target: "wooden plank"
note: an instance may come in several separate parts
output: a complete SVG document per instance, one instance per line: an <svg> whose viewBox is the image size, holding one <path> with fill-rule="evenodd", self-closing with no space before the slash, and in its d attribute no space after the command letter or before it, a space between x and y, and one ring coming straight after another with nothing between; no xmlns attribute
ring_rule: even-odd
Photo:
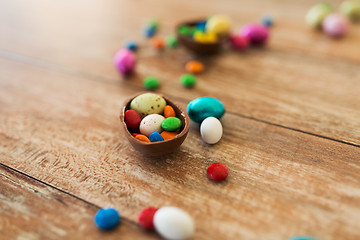
<svg viewBox="0 0 360 240"><path fill-rule="evenodd" d="M332 40L320 33L313 32L305 26L303 18L312 1L291 2L275 1L255 1L250 2L230 1L226 4L214 2L210 3L201 1L186 5L176 2L114 1L104 4L100 1L85 2L75 1L71 3L38 1L30 4L25 1L8 1L0 11L5 21L0 21L0 45L2 49L38 59L44 62L14 56L19 60L29 61L62 71L68 71L78 74L89 75L98 80L103 78L114 84L118 84L119 79L111 63L113 53L120 47L126 39L134 38L140 41L145 50L138 52L139 60L138 75L130 82L140 87L143 77L150 75L158 75L163 81L162 92L189 100L199 96L209 95L220 98L227 106L229 111L253 118L295 129L335 139L360 146L359 102L360 60L360 29L353 25L349 35L340 41ZM182 50L166 51L160 54L150 48L148 42L142 39L140 30L147 17L159 17L163 26L159 34L165 35L172 32L176 23L184 18L184 12L189 12L190 8L193 16L204 16L214 12L222 12L227 14L234 20L234 24L238 29L243 23L256 21L265 12L275 15L276 25L272 30L272 39L267 49L254 49L245 54L227 53L207 60L208 71L199 77L199 85L194 91L182 91L178 79L183 72L184 63L192 57ZM10 58L14 57L11 53L2 51L1 56ZM338 6L341 1L332 1L334 6Z"/></svg>
<svg viewBox="0 0 360 240"><path fill-rule="evenodd" d="M156 239L155 234L147 233L143 231L133 223L125 219L123 219L120 225L112 231L105 232L97 229L93 222L93 218L98 208L85 202L71 196L6 167L0 165L0 233L1 239L84 239L84 235L88 239L117 239L121 238L128 239Z"/></svg>
<svg viewBox="0 0 360 240"><path fill-rule="evenodd" d="M128 219L135 221L139 211L146 206L174 205L183 208L194 217L196 224L196 239L283 239L298 235L311 235L324 239L359 239L360 215L360 176L359 148L239 117L228 112L222 120L225 132L222 141L213 146L206 145L201 140L196 126L192 126L188 137L178 152L160 158L146 158L133 150L121 132L118 115L123 100L137 91L128 87L127 82L121 82L118 87L108 84L21 63L0 59L1 76L0 87L5 90L0 96L0 148L1 162L26 173L40 180L60 188L97 205L113 205ZM230 175L226 182L217 184L207 180L206 169L209 164L219 161L224 163L230 168ZM179 101L184 108L187 102Z"/></svg>

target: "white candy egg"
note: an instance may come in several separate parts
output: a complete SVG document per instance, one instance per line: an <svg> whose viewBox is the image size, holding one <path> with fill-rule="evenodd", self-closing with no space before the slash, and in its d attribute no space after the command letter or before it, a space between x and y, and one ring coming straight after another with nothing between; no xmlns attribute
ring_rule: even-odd
<svg viewBox="0 0 360 240"><path fill-rule="evenodd" d="M153 220L156 231L165 239L187 239L192 237L195 229L195 225L192 218L183 210L179 208L170 206L166 206L157 210L154 216Z"/></svg>
<svg viewBox="0 0 360 240"><path fill-rule="evenodd" d="M140 132L144 135L148 137L149 137L150 134L154 132L158 132L160 133L162 131L161 124L164 119L165 119L162 115L156 114L151 114L143 118L140 124Z"/></svg>
<svg viewBox="0 0 360 240"><path fill-rule="evenodd" d="M200 130L201 136L203 140L204 141L209 144L214 144L218 142L221 139L223 132L222 124L221 123L217 118L213 117L209 117L205 119L204 119L200 126Z"/></svg>

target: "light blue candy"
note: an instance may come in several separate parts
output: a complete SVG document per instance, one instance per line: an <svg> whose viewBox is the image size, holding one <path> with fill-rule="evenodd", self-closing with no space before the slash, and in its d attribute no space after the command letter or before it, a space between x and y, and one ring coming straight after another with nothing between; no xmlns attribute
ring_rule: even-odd
<svg viewBox="0 0 360 240"><path fill-rule="evenodd" d="M187 112L191 120L192 120L198 123L201 123L205 118L210 117L214 117L219 119L224 115L225 111L224 105L223 105L221 101L215 98L209 97L202 97L194 100L189 103L187 107Z"/></svg>
<svg viewBox="0 0 360 240"><path fill-rule="evenodd" d="M305 236L298 236L300 237L296 237L287 239L288 240L319 240L316 238Z"/></svg>
<svg viewBox="0 0 360 240"><path fill-rule="evenodd" d="M146 37L150 37L149 38L154 36L155 34L157 29L155 28L157 27L151 26L146 26L144 29L144 34Z"/></svg>
<svg viewBox="0 0 360 240"><path fill-rule="evenodd" d="M262 24L267 27L271 27L273 25L273 21L272 17L268 16L264 16L261 20Z"/></svg>
<svg viewBox="0 0 360 240"><path fill-rule="evenodd" d="M129 41L128 43L127 41L126 48L132 51L136 51L138 48L138 47L137 43L133 41Z"/></svg>
<svg viewBox="0 0 360 240"><path fill-rule="evenodd" d="M121 218L117 210L113 208L102 208L96 213L95 218L94 220L96 225L101 229L105 230L109 230L115 227L119 224Z"/></svg>
<svg viewBox="0 0 360 240"><path fill-rule="evenodd" d="M157 142L164 141L164 139L161 135L161 134L157 132L154 132L150 134L149 139L151 142Z"/></svg>

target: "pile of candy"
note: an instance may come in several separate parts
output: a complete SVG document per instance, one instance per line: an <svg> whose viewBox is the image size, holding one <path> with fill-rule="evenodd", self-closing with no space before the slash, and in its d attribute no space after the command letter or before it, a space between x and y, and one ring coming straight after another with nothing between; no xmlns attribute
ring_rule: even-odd
<svg viewBox="0 0 360 240"><path fill-rule="evenodd" d="M129 130L136 139L147 143L158 142L174 138L181 129L182 125L182 121L176 117L175 111L172 106L168 105L167 104L164 98L156 94L150 93L145 93L136 97L131 101L129 110L125 111L124 116L124 120Z"/></svg>
<svg viewBox="0 0 360 240"><path fill-rule="evenodd" d="M341 4L340 9L341 14L337 13L333 13L333 7L328 3L322 2L315 5L309 10L306 16L306 21L309 26L316 29L321 29L328 35L332 37L341 37L346 35L348 31L349 27L349 23L347 18L353 21L357 21L360 20L360 1L352 0L350 1L345 1Z"/></svg>

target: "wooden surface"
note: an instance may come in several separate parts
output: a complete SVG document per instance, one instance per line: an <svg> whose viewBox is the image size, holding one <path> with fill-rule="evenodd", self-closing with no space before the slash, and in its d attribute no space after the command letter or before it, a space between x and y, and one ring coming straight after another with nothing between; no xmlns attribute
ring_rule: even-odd
<svg viewBox="0 0 360 240"><path fill-rule="evenodd" d="M300 235L311 235L323 240L332 239L360 239L360 24L353 24L347 37L341 40L333 40L306 27L303 19L307 10L316 1L189 1L85 1L1 0L0 19L0 239L158 239L156 233L143 231L136 223L138 213L145 207L171 205L183 208L194 218L196 225L195 239L283 239ZM225 135L217 145L209 146L202 142L197 125L193 125L185 142L177 152L167 156L156 158L145 158L130 146L122 132L118 117L123 101L130 96L143 90L141 82L146 75L156 75L162 80L162 87L157 91L175 99L184 109L191 99L203 96L218 97L228 110L222 121ZM256 22L264 13L273 14L277 23L271 30L271 40L266 48L249 50L245 53L226 52L210 58L201 58L208 69L198 77L198 84L193 90L181 88L178 78L183 73L186 60L197 58L181 48L159 52L150 48L147 40L142 38L141 29L147 18L156 17L161 21L160 35L171 34L176 23L183 20L209 15L215 13L225 13L233 20L235 29L248 22ZM112 64L112 55L128 39L138 40L142 48L137 55L139 60L136 74L126 81L118 75ZM100 232L93 223L93 217L99 207L115 206L124 218L122 224L111 232ZM214 162L223 162L229 167L229 178L223 183L210 182L206 175L206 167ZM333 1L333 5L337 7L341 1Z"/></svg>

